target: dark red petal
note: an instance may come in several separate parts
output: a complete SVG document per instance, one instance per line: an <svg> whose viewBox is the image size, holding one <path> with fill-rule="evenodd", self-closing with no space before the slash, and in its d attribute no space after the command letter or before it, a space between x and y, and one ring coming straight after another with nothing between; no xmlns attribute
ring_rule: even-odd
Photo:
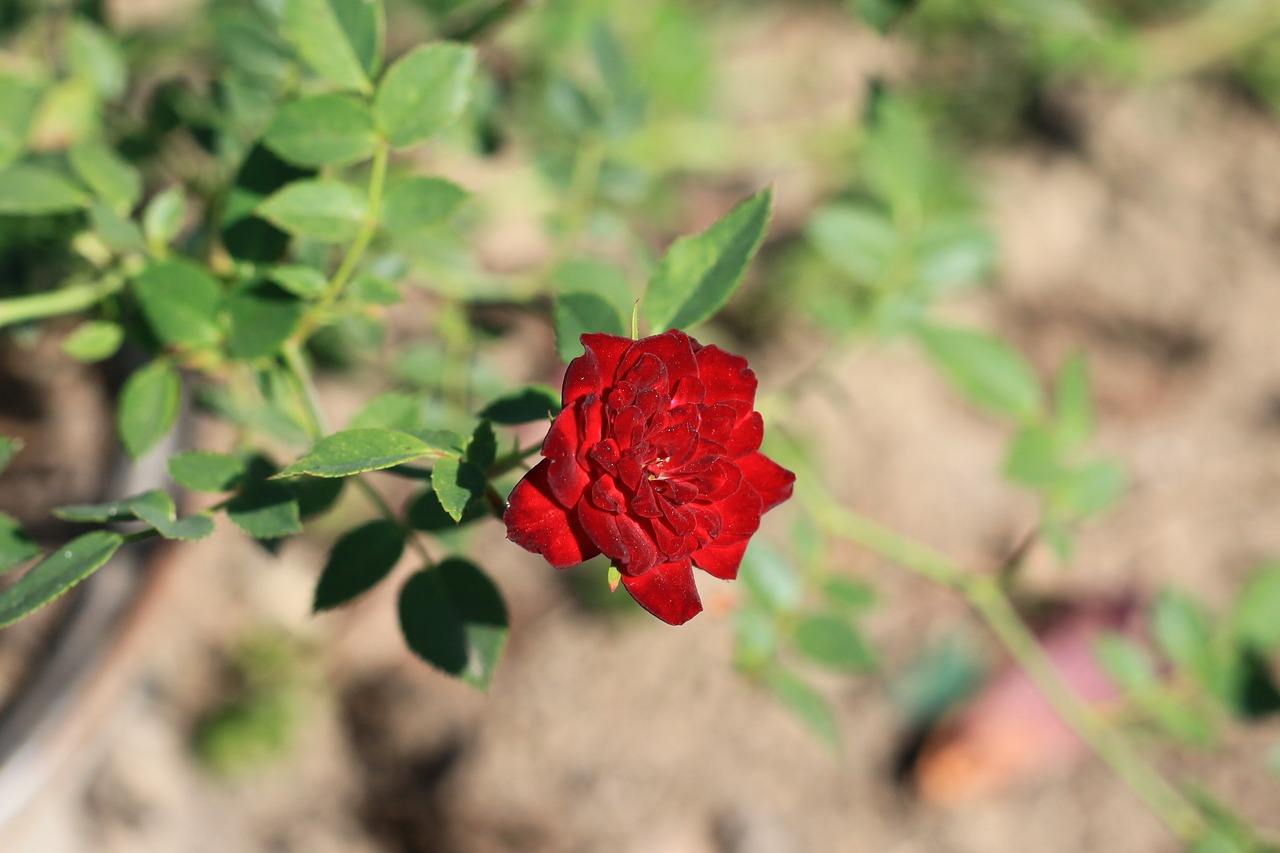
<svg viewBox="0 0 1280 853"><path fill-rule="evenodd" d="M738 423L725 447L726 455L735 459L758 450L762 442L764 429L762 416L756 412L752 412L749 416Z"/></svg>
<svg viewBox="0 0 1280 853"><path fill-rule="evenodd" d="M760 518L764 508L760 497L750 483L744 480L737 491L725 499L714 504L720 515L722 523L722 534L750 535L759 528Z"/></svg>
<svg viewBox="0 0 1280 853"><path fill-rule="evenodd" d="M623 357L619 366L620 371L624 372L628 370L646 354L654 354L666 368L667 375L672 387L678 385L680 379L685 376L698 374L698 363L695 358L691 339L684 333L677 330L672 330L662 334L647 337L635 342ZM664 388L664 394L670 389Z"/></svg>
<svg viewBox="0 0 1280 853"><path fill-rule="evenodd" d="M727 580L735 579L750 537L746 536L726 536L721 537L709 546L693 553L692 558L695 565L716 577Z"/></svg>
<svg viewBox="0 0 1280 853"><path fill-rule="evenodd" d="M679 561L659 564L638 576L623 576L622 582L634 599L650 613L669 624L680 625L697 615L703 608L693 577L692 569L689 559Z"/></svg>
<svg viewBox="0 0 1280 853"><path fill-rule="evenodd" d="M730 354L713 345L701 348L696 354L699 376L706 389L704 403L712 404L725 400L741 400L753 404L757 383L754 373L750 370L745 359L739 356Z"/></svg>
<svg viewBox="0 0 1280 853"><path fill-rule="evenodd" d="M665 395L669 388L667 369L659 358L651 353L644 353L626 372L621 379L637 389L637 397L647 389L657 388L660 393Z"/></svg>
<svg viewBox="0 0 1280 853"><path fill-rule="evenodd" d="M705 388L699 377L692 375L687 375L680 378L675 385L671 395L674 405L699 404L703 402L705 395Z"/></svg>
<svg viewBox="0 0 1280 853"><path fill-rule="evenodd" d="M577 508L579 521L597 548L613 560L624 575L642 573L659 562L658 550L649 533L635 520L623 514L615 514L602 511L587 502L581 502Z"/></svg>
<svg viewBox="0 0 1280 853"><path fill-rule="evenodd" d="M752 485L761 498L764 510L770 509L791 497L795 475L761 453L755 452L736 461L746 481Z"/></svg>
<svg viewBox="0 0 1280 853"><path fill-rule="evenodd" d="M589 498L594 506L607 512L620 512L625 511L625 496L617 486L613 477L604 474L593 482L588 492Z"/></svg>
<svg viewBox="0 0 1280 853"><path fill-rule="evenodd" d="M549 462L544 460L527 473L512 491L503 518L508 530L507 538L530 551L542 554L555 568L563 568L580 563L600 553L579 522L575 514L559 505L552 499L547 477Z"/></svg>
<svg viewBox="0 0 1280 853"><path fill-rule="evenodd" d="M722 445L728 444L738 420L737 413L732 406L723 403L714 405L700 407L700 421L699 434L704 439Z"/></svg>
<svg viewBox="0 0 1280 853"><path fill-rule="evenodd" d="M589 483L589 475L578 460L580 445L582 403L593 398L590 394L585 400L572 403L561 411L554 419L544 441L542 453L547 459L547 478L552 494L562 507L571 508L578 502Z"/></svg>
<svg viewBox="0 0 1280 853"><path fill-rule="evenodd" d="M580 340L588 352L593 352L597 359L603 384L606 388L614 385L618 376L618 369L621 358L633 344L632 339L601 333L588 333L580 336Z"/></svg>
<svg viewBox="0 0 1280 853"><path fill-rule="evenodd" d="M589 394L601 395L604 385L598 358L591 348L587 348L584 354L570 361L565 374L562 387L562 405L567 408L576 400Z"/></svg>

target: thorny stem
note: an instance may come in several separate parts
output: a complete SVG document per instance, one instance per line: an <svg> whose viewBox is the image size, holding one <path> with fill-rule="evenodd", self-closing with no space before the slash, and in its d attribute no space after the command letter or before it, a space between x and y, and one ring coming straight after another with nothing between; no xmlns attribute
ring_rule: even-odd
<svg viewBox="0 0 1280 853"><path fill-rule="evenodd" d="M1003 590L998 577L968 573L944 555L838 505L821 495L808 503L817 512L819 524L830 533L849 540L927 580L959 594L979 616L1062 719L1077 735L1147 806L1182 841L1192 843L1204 837L1208 827L1198 808L1139 756L1129 741L1112 728L1072 690L1052 663Z"/></svg>

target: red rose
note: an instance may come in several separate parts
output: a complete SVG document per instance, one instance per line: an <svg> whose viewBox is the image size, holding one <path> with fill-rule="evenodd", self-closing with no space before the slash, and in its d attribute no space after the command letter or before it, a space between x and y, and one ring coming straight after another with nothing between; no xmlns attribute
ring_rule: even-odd
<svg viewBox="0 0 1280 853"><path fill-rule="evenodd" d="M565 568L602 553L612 559L629 594L648 611L670 624L683 624L703 609L692 575L692 564L721 579L734 579L750 536L758 529L761 514L791 496L794 475L759 452L764 424L753 406L757 382L745 360L673 330L636 341L605 334L583 334L584 354L570 362L563 385L563 408L553 421L542 449L543 459L514 487L504 517L510 540L545 557L554 567Z"/></svg>

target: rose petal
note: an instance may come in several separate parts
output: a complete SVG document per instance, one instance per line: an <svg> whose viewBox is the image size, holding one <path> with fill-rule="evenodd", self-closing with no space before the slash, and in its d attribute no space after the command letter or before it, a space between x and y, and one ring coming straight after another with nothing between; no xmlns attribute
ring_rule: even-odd
<svg viewBox="0 0 1280 853"><path fill-rule="evenodd" d="M562 386L562 404L566 408L578 399L589 394L602 394L603 382L598 358L592 348L587 348L584 354L570 361L567 367Z"/></svg>
<svg viewBox="0 0 1280 853"><path fill-rule="evenodd" d="M726 536L719 538L710 545L694 552L691 556L694 564L716 577L727 580L732 580L736 578L745 551L749 541L749 536Z"/></svg>
<svg viewBox="0 0 1280 853"><path fill-rule="evenodd" d="M722 522L722 534L750 535L759 528L760 518L764 508L760 497L750 483L744 480L736 492L715 504L720 514Z"/></svg>
<svg viewBox="0 0 1280 853"><path fill-rule="evenodd" d="M757 412L752 412L749 416L738 423L725 447L725 455L735 459L758 450L763 438L764 426L762 416Z"/></svg>
<svg viewBox="0 0 1280 853"><path fill-rule="evenodd" d="M577 508L578 520L598 549L615 561L619 569L624 575L642 573L658 563L660 558L658 550L649 533L645 531L637 521L623 514L615 514L602 511L587 502L580 502Z"/></svg>
<svg viewBox="0 0 1280 853"><path fill-rule="evenodd" d="M580 336L580 340L587 351L595 354L604 386L609 387L616 383L618 376L618 370L621 359L634 342L629 338L600 333L588 333Z"/></svg>
<svg viewBox="0 0 1280 853"><path fill-rule="evenodd" d="M771 509L791 497L795 478L795 474L779 465L762 453L756 452L735 461L744 477L754 488L761 498L764 510Z"/></svg>
<svg viewBox="0 0 1280 853"><path fill-rule="evenodd" d="M575 505L590 482L589 474L578 461L581 438L581 405L588 400L597 399L592 394L560 410L553 421L543 445L542 453L547 459L547 478L552 496L564 507L569 508Z"/></svg>
<svg viewBox="0 0 1280 853"><path fill-rule="evenodd" d="M528 472L512 491L503 519L507 527L507 538L530 551L541 554L557 569L578 564L600 553L573 513L560 506L552 497L547 477L549 462L545 459Z"/></svg>
<svg viewBox="0 0 1280 853"><path fill-rule="evenodd" d="M653 354L665 367L671 386L662 389L665 395L684 375L698 375L698 363L695 358L692 338L676 329L661 334L648 337L635 342L623 357L619 365L620 372L625 373L646 354Z"/></svg>
<svg viewBox="0 0 1280 853"><path fill-rule="evenodd" d="M635 600L650 613L669 624L681 625L702 611L702 604L693 577L692 568L688 559L659 564L642 574L634 576L623 576L622 583Z"/></svg>
<svg viewBox="0 0 1280 853"><path fill-rule="evenodd" d="M706 389L704 403L712 404L725 400L742 400L749 404L753 403L758 381L744 358L726 352L713 345L700 348L696 355L699 375Z"/></svg>

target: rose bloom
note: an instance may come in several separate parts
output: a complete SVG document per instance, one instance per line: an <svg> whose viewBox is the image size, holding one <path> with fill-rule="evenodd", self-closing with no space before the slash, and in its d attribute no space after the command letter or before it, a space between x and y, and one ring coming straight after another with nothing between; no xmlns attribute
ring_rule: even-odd
<svg viewBox="0 0 1280 853"><path fill-rule="evenodd" d="M627 590L639 604L666 623L682 624L703 610L692 572L693 565L721 579L735 578L749 538L758 528L762 514L791 496L794 475L759 452L764 422L753 406L757 380L744 359L674 330L636 341L607 334L583 334L584 354L569 363L563 386L563 409L555 418L543 445L541 461L514 487L504 517L510 540L545 557L554 567L565 568L602 553L613 561Z"/></svg>

